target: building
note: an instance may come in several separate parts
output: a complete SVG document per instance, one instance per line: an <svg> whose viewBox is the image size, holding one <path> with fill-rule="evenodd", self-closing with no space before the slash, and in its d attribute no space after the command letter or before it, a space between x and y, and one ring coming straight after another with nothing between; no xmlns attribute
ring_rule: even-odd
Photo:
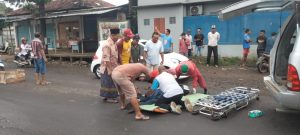
<svg viewBox="0 0 300 135"><path fill-rule="evenodd" d="M241 56L241 46L243 39L243 32L246 28L250 28L252 31L252 38L255 39L261 29L267 30L267 36L272 32L277 32L289 14L289 12L263 12L253 13L232 18L228 20L219 20L218 15L218 11L234 3L241 1L241 0L168 0L139 0L137 9L138 19L138 31L144 39L150 39L156 25L162 32L167 28L171 29L171 34L173 38L175 47L175 51L178 51L178 39L180 34L190 29L193 36L195 34L197 28L201 28L203 33L207 38L207 34L210 30L210 25L216 25L218 31L221 35L219 50L220 56ZM255 55L256 46L254 45L251 52ZM205 43L207 43L207 39L206 37ZM203 51L204 55L207 51Z"/></svg>
<svg viewBox="0 0 300 135"><path fill-rule="evenodd" d="M117 7L111 4L101 0L87 0L83 1L77 0L55 0L45 5L46 11L46 41L49 49L69 48L75 51L86 52L95 52L98 47L99 40L106 40L108 33L108 29L112 27L118 27L122 29L128 27L128 22L126 19L126 15L127 11L126 6ZM34 38L34 33L40 31L39 23L39 19L36 15L25 9L19 9L8 14L7 21L13 23L15 30L16 35L15 40L16 45L20 45L22 37L26 37L29 41Z"/></svg>

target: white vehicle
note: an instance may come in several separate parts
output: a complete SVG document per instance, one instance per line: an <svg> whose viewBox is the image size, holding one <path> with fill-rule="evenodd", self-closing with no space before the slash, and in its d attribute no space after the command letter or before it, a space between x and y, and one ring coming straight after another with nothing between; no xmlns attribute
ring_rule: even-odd
<svg viewBox="0 0 300 135"><path fill-rule="evenodd" d="M176 53L172 52L174 53L165 54L164 57L164 61L163 65L169 68L175 68L180 62L189 60L188 58L180 54ZM100 41L99 44L99 46L97 50L95 55L94 55L92 63L90 68L91 72L93 72L97 78L101 79L100 71L99 67L100 67L102 55L102 48L101 43L102 45L103 41ZM143 46L145 46L145 43L148 41L146 40L141 39L140 41L139 39L139 44ZM185 78L187 78L187 76L181 76L180 79Z"/></svg>
<svg viewBox="0 0 300 135"><path fill-rule="evenodd" d="M280 10L291 10L293 11L290 17L286 21L279 31L278 35L270 54L270 75L263 78L267 88L281 106L280 110L290 110L290 109L300 111L300 82L299 78L300 74L300 35L299 26L300 19L299 15L300 11L299 5L300 3L296 1L278 0L247 0L232 5L224 9L220 12L221 18L224 18L237 15L242 14L253 11Z"/></svg>

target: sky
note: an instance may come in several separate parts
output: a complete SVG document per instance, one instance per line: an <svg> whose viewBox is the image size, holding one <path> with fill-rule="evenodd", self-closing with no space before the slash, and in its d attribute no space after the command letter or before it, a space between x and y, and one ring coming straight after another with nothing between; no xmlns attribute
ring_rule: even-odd
<svg viewBox="0 0 300 135"><path fill-rule="evenodd" d="M106 1L115 5L122 5L128 3L128 0L103 0Z"/></svg>
<svg viewBox="0 0 300 135"><path fill-rule="evenodd" d="M122 5L128 3L128 0L103 0L105 1L118 6L118 5ZM10 7L14 9L16 9L16 7L10 4L5 2L6 6ZM3 2L5 0L0 0L0 2Z"/></svg>

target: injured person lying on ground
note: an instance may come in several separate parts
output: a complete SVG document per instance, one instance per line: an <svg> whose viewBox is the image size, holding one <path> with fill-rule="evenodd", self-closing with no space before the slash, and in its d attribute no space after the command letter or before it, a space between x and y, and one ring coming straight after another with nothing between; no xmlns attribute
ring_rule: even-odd
<svg viewBox="0 0 300 135"><path fill-rule="evenodd" d="M168 73L164 70L166 70L163 66L159 66L159 74L153 81L151 88L154 92L152 99L151 97L150 97L155 103L155 105L170 112L173 112L177 114L181 114L181 108L183 108L189 111L190 112L192 112L193 108L191 102L187 99L184 101L182 101L182 97L184 96L184 91L177 82L172 74ZM158 96L158 99L154 98ZM148 100L147 102L152 102Z"/></svg>

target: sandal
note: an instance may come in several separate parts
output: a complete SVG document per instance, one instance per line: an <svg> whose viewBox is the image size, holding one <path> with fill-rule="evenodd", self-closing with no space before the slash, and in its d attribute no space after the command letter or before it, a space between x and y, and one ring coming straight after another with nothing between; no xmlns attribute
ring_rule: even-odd
<svg viewBox="0 0 300 135"><path fill-rule="evenodd" d="M149 116L141 115L140 117L136 117L134 118L138 121L142 121L149 120L151 118Z"/></svg>
<svg viewBox="0 0 300 135"><path fill-rule="evenodd" d="M118 100L114 99L106 99L103 101L110 103L118 103Z"/></svg>

